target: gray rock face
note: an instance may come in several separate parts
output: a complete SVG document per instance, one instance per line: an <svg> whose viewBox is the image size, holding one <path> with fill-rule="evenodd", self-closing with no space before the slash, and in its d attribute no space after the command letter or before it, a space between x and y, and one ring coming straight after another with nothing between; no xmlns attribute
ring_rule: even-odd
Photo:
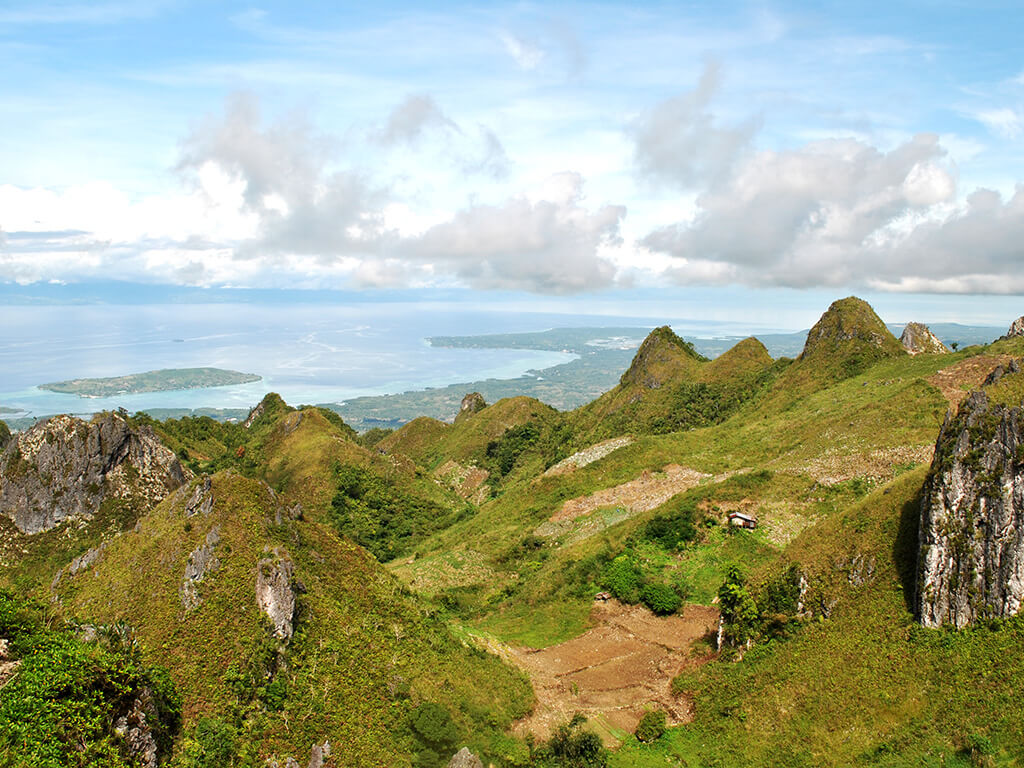
<svg viewBox="0 0 1024 768"><path fill-rule="evenodd" d="M143 689L139 698L135 699L127 712L116 719L114 723L114 732L124 740L128 753L134 758L133 763L144 768L158 768L158 747L150 722L158 722L158 714L152 700L152 693L147 689Z"/></svg>
<svg viewBox="0 0 1024 768"><path fill-rule="evenodd" d="M482 395L478 391L465 395L461 402L459 413L456 416L455 421L459 422L486 408L487 405Z"/></svg>
<svg viewBox="0 0 1024 768"><path fill-rule="evenodd" d="M201 513L208 516L212 510L214 501L212 493L212 482L210 478L206 477L203 482L197 485L191 496L185 506L185 514L186 518Z"/></svg>
<svg viewBox="0 0 1024 768"><path fill-rule="evenodd" d="M924 353L948 353L949 349L934 335L925 324L911 322L906 325L900 338L900 343L911 356Z"/></svg>
<svg viewBox="0 0 1024 768"><path fill-rule="evenodd" d="M310 760L308 764L308 768L323 768L326 759L330 757L331 753L331 745L326 739L322 745L315 745L312 747Z"/></svg>
<svg viewBox="0 0 1024 768"><path fill-rule="evenodd" d="M1012 322L1006 334L1001 338L1005 339L1020 336L1024 336L1024 316L1021 316Z"/></svg>
<svg viewBox="0 0 1024 768"><path fill-rule="evenodd" d="M984 392L972 392L955 416L948 415L939 435L922 505L919 534L917 606L921 623L932 628L947 624L961 628L980 618L1012 616L1019 611L1024 593L1024 415L1021 408L990 403Z"/></svg>
<svg viewBox="0 0 1024 768"><path fill-rule="evenodd" d="M118 498L137 497L154 504L186 482L186 475L174 453L162 443L147 426L134 431L117 415L109 414L88 423L66 415L56 416L14 436L0 455L0 513L7 515L22 532L31 534L48 530L71 518L91 518L109 495Z"/></svg>
<svg viewBox="0 0 1024 768"><path fill-rule="evenodd" d="M197 584L203 581L206 576L220 568L221 563L215 554L215 547L220 542L219 527L216 526L207 533L204 543L191 552L185 570L180 595L182 605L186 612L190 612L201 606L202 600L199 594Z"/></svg>
<svg viewBox="0 0 1024 768"><path fill-rule="evenodd" d="M290 559L276 551L272 555L261 558L257 564L256 597L258 606L268 617L273 627L273 633L276 638L286 642L292 638L296 595L293 584L294 566Z"/></svg>
<svg viewBox="0 0 1024 768"><path fill-rule="evenodd" d="M484 768L483 764L479 757L475 756L467 747L462 747L451 759L448 764L447 768Z"/></svg>

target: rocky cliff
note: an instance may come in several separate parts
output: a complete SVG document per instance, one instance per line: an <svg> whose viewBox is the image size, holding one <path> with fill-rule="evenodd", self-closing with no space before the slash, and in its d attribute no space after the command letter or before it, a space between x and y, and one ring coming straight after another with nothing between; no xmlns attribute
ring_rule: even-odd
<svg viewBox="0 0 1024 768"><path fill-rule="evenodd" d="M926 325L910 321L905 327L900 338L900 343L909 354L914 355L925 353L948 353L949 349L934 335Z"/></svg>
<svg viewBox="0 0 1024 768"><path fill-rule="evenodd" d="M922 504L919 532L917 607L922 625L933 627L950 625L961 628L981 618L1010 616L1019 612L1024 593L1024 415L1020 406L1004 403L980 390L969 395L956 414L948 414L939 436Z"/></svg>
<svg viewBox="0 0 1024 768"><path fill-rule="evenodd" d="M87 422L66 415L56 416L12 437L0 456L0 512L10 518L23 533L36 533L51 529L68 518L92 518L106 498L133 499L152 505L186 482L186 475L174 453L162 443L148 426L133 430L118 414L107 414Z"/></svg>

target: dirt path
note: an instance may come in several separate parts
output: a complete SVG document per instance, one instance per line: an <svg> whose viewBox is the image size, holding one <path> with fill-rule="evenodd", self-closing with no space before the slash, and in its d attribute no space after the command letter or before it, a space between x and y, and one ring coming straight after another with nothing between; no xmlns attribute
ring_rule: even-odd
<svg viewBox="0 0 1024 768"><path fill-rule="evenodd" d="M939 389L948 402L950 407L955 409L966 396L970 390L979 389L987 376L997 365L1008 363L1013 357L1009 355L996 355L992 356L979 356L967 358L951 366L940 370L925 380Z"/></svg>
<svg viewBox="0 0 1024 768"><path fill-rule="evenodd" d="M547 739L556 726L567 721L577 712L583 713L608 746L616 746L623 733L632 733L646 708L656 706L666 710L669 724L687 723L692 717L692 701L671 693L671 679L685 668L709 660L710 652L701 657L691 654L692 643L715 633L719 613L715 607L687 605L682 614L658 618L642 606L627 606L611 599L607 603L596 603L591 616L594 627L577 638L543 649L515 648L507 646L492 648L530 675L538 700L534 713L516 724L514 730L520 737L532 732L538 739Z"/></svg>

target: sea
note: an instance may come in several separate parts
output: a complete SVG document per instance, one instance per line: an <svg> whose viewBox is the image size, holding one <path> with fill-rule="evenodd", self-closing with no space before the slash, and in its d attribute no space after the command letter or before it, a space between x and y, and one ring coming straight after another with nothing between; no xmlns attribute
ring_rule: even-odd
<svg viewBox="0 0 1024 768"><path fill-rule="evenodd" d="M512 378L572 360L575 356L568 352L502 349L453 349L430 346L428 336L538 331L553 327L654 326L665 320L536 312L432 302L363 302L344 305L257 303L0 306L0 418L23 418L62 413L81 415L120 408L132 412L155 409L250 408L271 390L291 404L341 403L352 397L409 391L492 378ZM70 379L119 376L153 370L212 366L260 375L261 381L242 385L90 398L39 389L40 384ZM690 324L689 332L715 333L714 323L702 328Z"/></svg>

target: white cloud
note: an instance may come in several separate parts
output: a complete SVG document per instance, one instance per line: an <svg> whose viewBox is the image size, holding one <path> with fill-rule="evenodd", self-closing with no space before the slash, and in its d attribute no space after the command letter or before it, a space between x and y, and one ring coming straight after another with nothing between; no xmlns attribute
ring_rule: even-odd
<svg viewBox="0 0 1024 768"><path fill-rule="evenodd" d="M975 116L977 120L986 126L990 132L1002 138L1015 139L1024 135L1024 114L1017 110L1009 108L1000 108L996 109L979 111Z"/></svg>
<svg viewBox="0 0 1024 768"><path fill-rule="evenodd" d="M521 69L529 71L536 70L545 58L545 52L535 44L510 33L502 32L499 37L506 51Z"/></svg>
<svg viewBox="0 0 1024 768"><path fill-rule="evenodd" d="M452 273L472 287L482 289L522 290L540 293L563 294L607 288L615 283L617 270L612 261L599 255L602 245L619 243L619 225L626 212L624 207L610 205L591 211L581 206L583 179L577 174L565 173L551 179L543 199L513 198L500 205L473 207L459 212L449 221L430 228L418 238L402 245L400 251L415 260L425 262Z"/></svg>
<svg viewBox="0 0 1024 768"><path fill-rule="evenodd" d="M635 161L641 173L651 178L687 189L713 183L726 174L750 142L757 126L752 122L733 128L720 127L708 108L719 84L719 67L714 62L707 64L697 86L694 90L664 101L640 119L634 127Z"/></svg>
<svg viewBox="0 0 1024 768"><path fill-rule="evenodd" d="M674 273L678 279L705 282L729 282L796 287L857 285L888 276L900 276L932 269L936 264L923 255L919 263L894 258L896 244L907 237L908 222L954 200L955 181L941 163L944 152L933 135L920 135L885 154L863 142L848 140L821 141L783 152L759 151L741 161L727 179L698 197L694 219L654 231L643 240L646 246L684 259ZM912 233L921 225L908 227Z"/></svg>

